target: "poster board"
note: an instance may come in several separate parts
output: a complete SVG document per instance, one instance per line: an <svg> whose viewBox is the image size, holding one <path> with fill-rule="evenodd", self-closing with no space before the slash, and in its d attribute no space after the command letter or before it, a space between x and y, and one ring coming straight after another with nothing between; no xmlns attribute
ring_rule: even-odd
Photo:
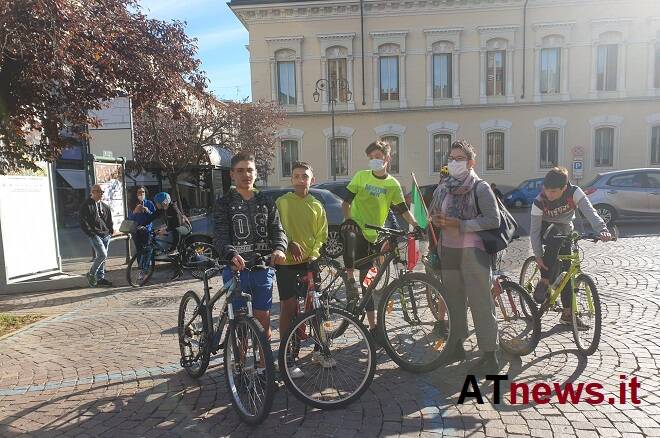
<svg viewBox="0 0 660 438"><path fill-rule="evenodd" d="M107 163L94 161L94 184L100 184L104 191L102 201L108 205L111 211L114 230L118 231L122 222L125 218L124 197L124 170L123 163Z"/></svg>

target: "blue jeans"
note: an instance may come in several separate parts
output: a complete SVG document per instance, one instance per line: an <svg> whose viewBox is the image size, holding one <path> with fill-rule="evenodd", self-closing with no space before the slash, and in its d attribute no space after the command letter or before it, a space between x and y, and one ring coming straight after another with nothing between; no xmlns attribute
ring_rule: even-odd
<svg viewBox="0 0 660 438"><path fill-rule="evenodd" d="M95 252L95 257L91 267L89 273L94 276L99 280L104 278L105 274L105 262L107 258L108 249L111 236L109 235L102 237L96 235L88 238Z"/></svg>

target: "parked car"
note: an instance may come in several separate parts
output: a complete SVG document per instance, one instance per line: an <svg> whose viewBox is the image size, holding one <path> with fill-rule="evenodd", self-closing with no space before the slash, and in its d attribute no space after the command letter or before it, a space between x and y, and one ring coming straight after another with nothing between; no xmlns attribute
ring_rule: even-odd
<svg viewBox="0 0 660 438"><path fill-rule="evenodd" d="M524 181L516 188L508 192L504 196L504 202L505 206L510 208L513 207L519 208L531 205L536 197L541 192L543 184L543 178L537 178L533 179L529 179Z"/></svg>
<svg viewBox="0 0 660 438"><path fill-rule="evenodd" d="M343 253L343 243L341 237L339 228L343 221L342 200L337 196L328 190L314 188L310 188L310 194L316 198L324 206L328 222L328 239L322 250L326 254L334 259ZM274 201L286 193L293 192L293 188L267 188L259 191L270 197Z"/></svg>
<svg viewBox="0 0 660 438"><path fill-rule="evenodd" d="M599 174L592 181L585 185L583 189L600 216L609 224L617 219L657 219L660 215L660 169L654 168L640 168L615 171Z"/></svg>
<svg viewBox="0 0 660 438"><path fill-rule="evenodd" d="M350 182L349 180L343 180L339 181L331 181L320 183L314 184L311 188L323 189L328 190L337 196L341 199L345 199L347 191L347 187Z"/></svg>

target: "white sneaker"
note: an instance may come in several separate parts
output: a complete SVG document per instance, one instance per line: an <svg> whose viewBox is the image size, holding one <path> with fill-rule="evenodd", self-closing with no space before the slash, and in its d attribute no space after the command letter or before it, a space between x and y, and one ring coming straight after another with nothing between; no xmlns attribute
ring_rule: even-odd
<svg viewBox="0 0 660 438"><path fill-rule="evenodd" d="M312 355L312 357L313 361L317 362L324 368L332 368L336 366L337 364L335 359L333 358L327 358L319 351L314 351Z"/></svg>
<svg viewBox="0 0 660 438"><path fill-rule="evenodd" d="M292 368L288 368L289 375L290 375L292 379L299 379L304 377L305 376L304 372L297 366L295 364Z"/></svg>

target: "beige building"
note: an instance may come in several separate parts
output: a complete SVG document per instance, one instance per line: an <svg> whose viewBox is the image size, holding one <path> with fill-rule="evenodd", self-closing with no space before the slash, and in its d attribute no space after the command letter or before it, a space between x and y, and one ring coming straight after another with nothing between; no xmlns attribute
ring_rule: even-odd
<svg viewBox="0 0 660 438"><path fill-rule="evenodd" d="M253 99L277 100L288 112L288 126L280 130L275 175L269 177L269 185L288 185L291 161L302 158L312 163L320 180L347 179L368 165L363 148L376 138L384 138L394 146L392 173L410 188L410 173L414 171L420 184L436 182L452 140L466 137L478 150L478 173L487 180L510 186L528 178L540 177L555 164L578 168L573 175L584 182L599 172L622 168L660 166L660 0L341 0L313 1L289 0L231 0L230 7L248 30ZM333 143L328 93L322 89L317 103L314 96L318 79L328 79L336 91L335 139ZM344 91L345 82L352 93Z"/></svg>

